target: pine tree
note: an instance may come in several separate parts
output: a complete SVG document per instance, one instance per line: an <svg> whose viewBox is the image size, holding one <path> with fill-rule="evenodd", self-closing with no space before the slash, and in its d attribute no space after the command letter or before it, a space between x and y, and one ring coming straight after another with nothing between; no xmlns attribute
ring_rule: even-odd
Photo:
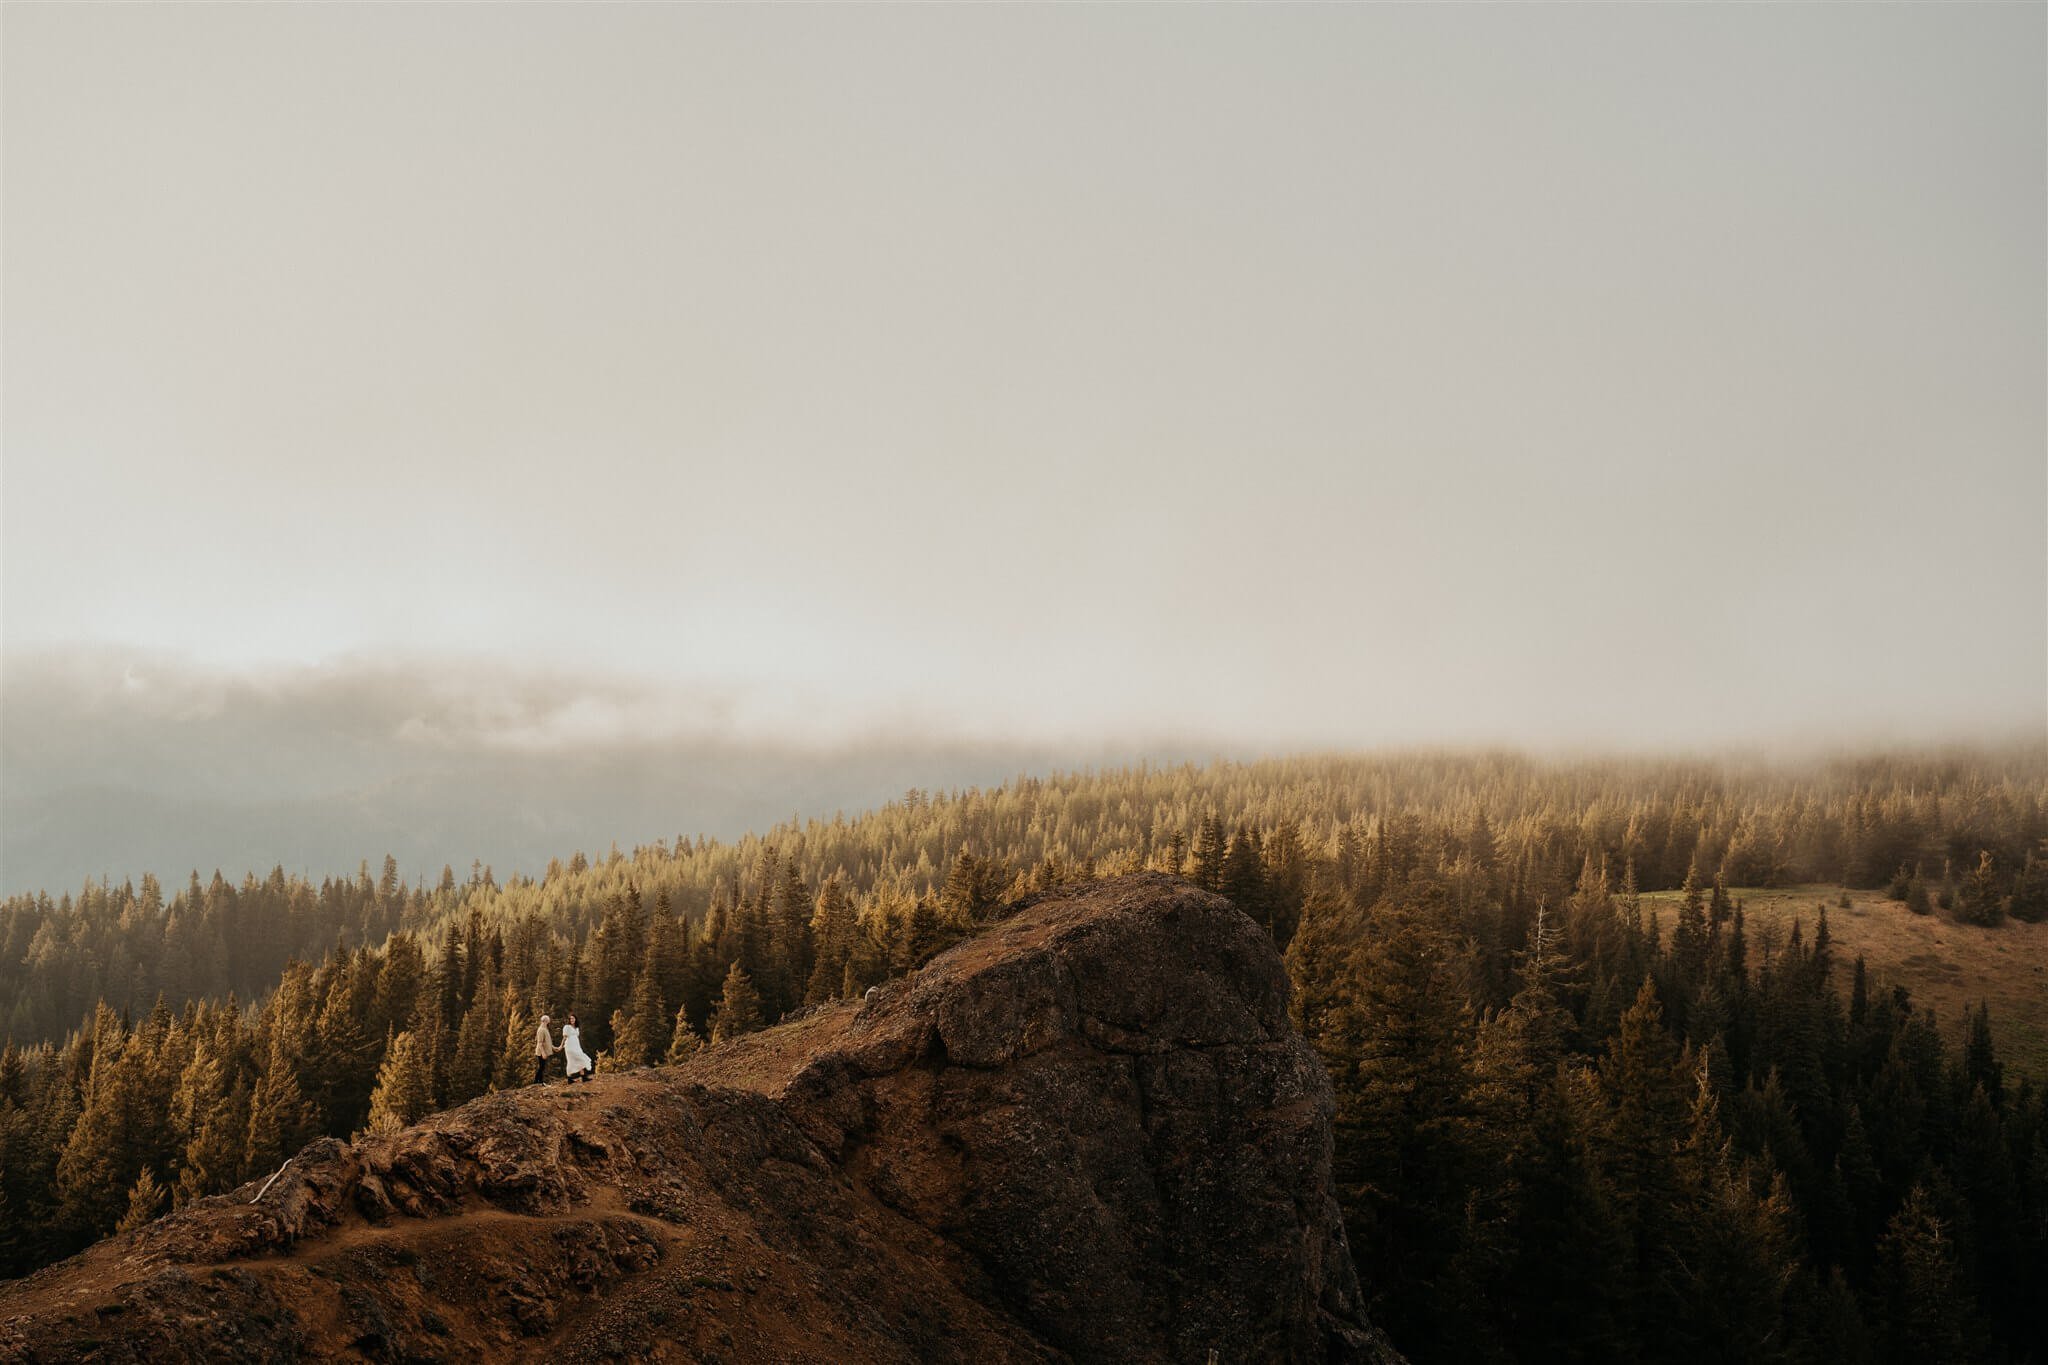
<svg viewBox="0 0 2048 1365"><path fill-rule="evenodd" d="M1315 887L1306 896L1299 926L1284 958L1291 985L1288 1008L1295 1027L1318 1051L1335 1046L1336 1014L1350 995L1350 956L1358 933L1342 924L1343 907L1337 893L1329 887Z"/></svg>
<svg viewBox="0 0 2048 1365"><path fill-rule="evenodd" d="M374 1005L363 1027L372 1036L377 1036L394 1027L404 1028L412 1017L428 978L426 961L416 939L410 933L400 932L392 935L385 947Z"/></svg>
<svg viewBox="0 0 2048 1365"><path fill-rule="evenodd" d="M150 1169L144 1167L130 1191L126 1210L114 1228L117 1233L131 1232L155 1220L161 1213L167 1198L167 1192Z"/></svg>
<svg viewBox="0 0 2048 1365"><path fill-rule="evenodd" d="M452 932L445 942L432 970L430 981L435 1003L434 1011L439 1027L452 1029L459 1026L460 1017L465 1007L464 983L470 972L463 955L464 935Z"/></svg>
<svg viewBox="0 0 2048 1365"><path fill-rule="evenodd" d="M481 897L472 897L461 940L459 985L453 1011L443 1019L452 1028L458 1026L460 1017L476 1000L487 964L486 949L486 934Z"/></svg>
<svg viewBox="0 0 2048 1365"><path fill-rule="evenodd" d="M1887 888L1887 898L1893 901L1902 902L1906 900L1908 889L1914 877L1913 869L1902 863L1892 877Z"/></svg>
<svg viewBox="0 0 2048 1365"><path fill-rule="evenodd" d="M813 935L816 947L815 965L804 995L804 1004L811 1005L823 1003L840 994L853 948L856 929L854 909L843 877L836 875L828 879L819 896L813 922Z"/></svg>
<svg viewBox="0 0 2048 1365"><path fill-rule="evenodd" d="M781 878L776 888L770 931L769 959L771 971L765 984L766 1008L777 1017L800 1002L814 966L810 926L814 902L793 858L782 865ZM649 1034L666 1021L666 1015L650 1022Z"/></svg>
<svg viewBox="0 0 2048 1365"><path fill-rule="evenodd" d="M1976 866L1965 878L1956 900L1956 916L1961 922L1986 927L1994 927L2005 919L2004 900L1992 853L1986 850L1981 852Z"/></svg>
<svg viewBox="0 0 2048 1365"><path fill-rule="evenodd" d="M378 1134L395 1133L410 1125L430 1111L433 1105L432 1081L427 1060L414 1034L408 1031L396 1035L388 1045L370 1101L368 1126L370 1132Z"/></svg>
<svg viewBox="0 0 2048 1365"><path fill-rule="evenodd" d="M1187 874L1188 843L1186 834L1176 829L1169 836L1160 858L1160 866L1162 870L1177 876Z"/></svg>
<svg viewBox="0 0 2048 1365"><path fill-rule="evenodd" d="M241 1181L249 1121L248 1090L239 1078L227 1079L225 1069L209 1062L205 1071L195 1083L197 1094L193 1110L194 1126L178 1176L177 1193L181 1203L233 1188Z"/></svg>
<svg viewBox="0 0 2048 1365"><path fill-rule="evenodd" d="M429 1091L430 1108L441 1108L449 1092L448 1082L459 1040L459 1027L452 1029L444 1023L438 1009L425 1007L415 1022L414 1033ZM372 1049L370 1089L374 1088L376 1067L381 1065L381 1056ZM358 1112L367 1113L368 1098L367 1091Z"/></svg>
<svg viewBox="0 0 2048 1365"><path fill-rule="evenodd" d="M2023 1218L2022 1189L2002 1123L1991 1098L1979 1084L1962 1109L1950 1168L1965 1210L1969 1245L1968 1260L1980 1304L1991 1317L2023 1332L2033 1315L2041 1285L2038 1274L2029 1274Z"/></svg>
<svg viewBox="0 0 2048 1365"><path fill-rule="evenodd" d="M343 991L329 992L318 1016L313 1043L307 1055L313 1063L310 1074L312 1099L329 1122L347 1129L360 1121L375 1077L378 1054L374 1038L366 1036ZM434 1014L437 1027L439 1015L430 998L421 998L419 1012Z"/></svg>
<svg viewBox="0 0 2048 1365"><path fill-rule="evenodd" d="M1264 870L1257 837L1241 825L1229 841L1218 878L1218 891L1263 927L1271 929L1271 913L1266 903Z"/></svg>
<svg viewBox="0 0 2048 1365"><path fill-rule="evenodd" d="M134 1121L129 1131L130 1160L165 1173L175 1169L191 1130L173 1119L179 1108L179 1087L182 1074L195 1049L195 1033L205 1032L203 1045L222 1052L224 1067L235 1068L239 1015L233 1008L231 996L229 1006L217 1013L204 1009L191 1020L173 1020L160 1000L130 1041L128 1065L134 1068Z"/></svg>
<svg viewBox="0 0 2048 1365"><path fill-rule="evenodd" d="M1264 865L1264 886L1270 929L1277 945L1285 952L1299 923L1310 877L1311 860L1303 846L1298 825L1291 819L1281 821L1259 847ZM1482 808L1470 836L1472 850L1469 856L1483 877L1491 877L1495 843Z"/></svg>
<svg viewBox="0 0 2048 1365"><path fill-rule="evenodd" d="M0 1052L0 1103L10 1103L18 1107L24 1103L26 1067L21 1051L9 1036Z"/></svg>
<svg viewBox="0 0 2048 1365"><path fill-rule="evenodd" d="M941 925L936 904L930 896L919 898L911 910L905 937L905 965L909 969L920 967L945 947L945 935Z"/></svg>
<svg viewBox="0 0 2048 1365"><path fill-rule="evenodd" d="M650 920L648 962L652 968L661 1000L682 1004L687 998L690 976L688 924L674 914L668 890L664 887L657 891L653 914Z"/></svg>
<svg viewBox="0 0 2048 1365"><path fill-rule="evenodd" d="M1828 1271L1820 1291L1806 1306L1803 1338L1809 1345L1808 1358L1828 1361L1832 1365L1869 1365L1875 1358L1869 1331L1857 1297L1841 1267L1837 1266Z"/></svg>
<svg viewBox="0 0 2048 1365"><path fill-rule="evenodd" d="M760 999L751 979L737 960L728 971L714 1016L712 1043L722 1043L759 1029L763 1024Z"/></svg>
<svg viewBox="0 0 2048 1365"><path fill-rule="evenodd" d="M763 881L756 891L743 897L735 908L734 927L738 960L751 977L757 978L768 970L773 928L769 922L770 886L768 878L772 876L775 864L773 849L763 855Z"/></svg>
<svg viewBox="0 0 2048 1365"><path fill-rule="evenodd" d="M1997 1057L1989 1019L1988 1002L1981 1002L1976 1010L1966 1012L1967 1029L1962 1062L1963 1086L1965 1090L1981 1087L1994 1110L2002 1106L2005 1094L2003 1065Z"/></svg>
<svg viewBox="0 0 2048 1365"><path fill-rule="evenodd" d="M1975 1358L1971 1352L1966 1292L1958 1282L1957 1249L1953 1230L1936 1212L1926 1186L1916 1182L1890 1222L1879 1248L1879 1285L1884 1359L1894 1365L1964 1365Z"/></svg>
<svg viewBox="0 0 2048 1365"><path fill-rule="evenodd" d="M243 1169L251 1176L274 1169L298 1148L308 1129L308 1113L292 1066L279 1045L273 1044L267 1065L258 1080L250 1102L249 1122L244 1145Z"/></svg>
<svg viewBox="0 0 2048 1365"><path fill-rule="evenodd" d="M2025 857L2012 886L2007 908L2013 918L2030 923L2037 923L2048 919L2048 857L2030 851Z"/></svg>
<svg viewBox="0 0 2048 1365"><path fill-rule="evenodd" d="M92 1060L79 1114L60 1144L62 1154L55 1167L56 1189L67 1229L78 1234L97 1235L114 1225L125 1207L127 1195L140 1169L133 1137L139 1125L141 1054L124 1035L118 1017L101 1004L93 1033Z"/></svg>
<svg viewBox="0 0 2048 1365"><path fill-rule="evenodd" d="M1224 826L1219 816L1212 813L1201 824L1194 842L1189 879L1202 888L1213 891L1221 891L1223 866L1226 851Z"/></svg>
<svg viewBox="0 0 2048 1365"><path fill-rule="evenodd" d="M645 957L647 928L638 887L628 886L624 892L611 896L593 945L595 960L592 983L597 1007L590 1012L600 1021L625 1001L631 989L633 974ZM601 1034L608 1031L608 1025L592 1027L592 1048L609 1047L610 1039Z"/></svg>
<svg viewBox="0 0 2048 1365"><path fill-rule="evenodd" d="M491 1016L493 1012L485 992L479 991L477 1000L465 1011L456 1036L454 1051L448 1062L444 1094L445 1103L452 1108L486 1092L496 1065L500 1036Z"/></svg>
<svg viewBox="0 0 2048 1365"><path fill-rule="evenodd" d="M691 1027L685 1010L679 1007L674 1022L672 1038L664 1059L665 1064L672 1066L681 1064L696 1054L703 1045L703 1038Z"/></svg>
<svg viewBox="0 0 2048 1365"><path fill-rule="evenodd" d="M538 1017L530 1012L513 987L507 986L501 1012L506 1024L496 1063L494 1085L499 1090L518 1088L531 1082L534 1068L534 1046L538 1028Z"/></svg>
<svg viewBox="0 0 2048 1365"><path fill-rule="evenodd" d="M1474 1110L1473 1019L1460 990L1466 964L1460 942L1414 909L1390 904L1374 914L1373 930L1355 954L1352 997L1331 1022L1324 1059L1336 1088L1339 1196L1375 1283L1387 1291L1388 1328L1416 1339L1454 1340L1467 1329L1444 1310L1458 1298L1473 1249L1466 1207L1489 1167Z"/></svg>
<svg viewBox="0 0 2048 1365"><path fill-rule="evenodd" d="M663 1056L667 1049L666 1027L669 1021L652 972L644 972L636 979L628 1005L613 1015L612 1065L618 1069L646 1066Z"/></svg>
<svg viewBox="0 0 2048 1365"><path fill-rule="evenodd" d="M1672 941L1672 959L1681 981L1690 984L1700 981L1706 963L1708 936L1698 863L1695 859L1688 869L1675 922Z"/></svg>
<svg viewBox="0 0 2048 1365"><path fill-rule="evenodd" d="M1599 1165L1612 1198L1619 1227L1627 1241L1630 1284L1621 1305L1625 1323L1639 1340L1651 1340L1655 1322L1674 1311L1661 1273L1668 1247L1664 1216L1678 1201L1678 1148L1687 1130L1686 1082L1676 1047L1665 1030L1654 985L1646 978L1600 1063L1598 1078L1609 1110L1597 1146Z"/></svg>
<svg viewBox="0 0 2048 1365"><path fill-rule="evenodd" d="M1517 1193L1511 1204L1507 1237L1513 1256L1491 1297L1502 1304L1503 1335L1516 1358L1529 1361L1608 1361L1626 1359L1613 1311L1620 1298L1625 1242L1593 1155L1594 1136L1605 1124L1605 1109L1590 1071L1558 1065L1547 1072L1532 1064L1533 1091L1522 1131L1526 1138L1508 1170Z"/></svg>
<svg viewBox="0 0 2048 1365"><path fill-rule="evenodd" d="M1699 1076L1689 1130L1681 1150L1679 1200L1670 1211L1676 1224L1665 1233L1671 1246L1660 1280L1672 1290L1678 1334L1689 1339L1697 1358L1753 1361L1794 1360L1786 1328L1786 1311L1799 1277L1793 1198L1783 1175L1775 1175L1761 1191L1748 1165L1735 1161L1721 1123L1717 1091L1703 1068Z"/></svg>
<svg viewBox="0 0 2048 1365"><path fill-rule="evenodd" d="M448 1068L445 1101L449 1106L459 1105L488 1091L497 1068L505 1027L502 1014L503 994L497 982L497 967L486 955L473 1000L463 1015Z"/></svg>
<svg viewBox="0 0 2048 1365"><path fill-rule="evenodd" d="M1006 878L1002 865L994 860L980 858L964 848L955 859L940 895L941 908L957 922L965 924L978 923L987 919L998 908Z"/></svg>
<svg viewBox="0 0 2048 1365"><path fill-rule="evenodd" d="M645 1065L648 1041L635 1027L635 1020L626 1007L612 1011L609 1022L609 1030L612 1041L611 1047L598 1055L594 1060L606 1073Z"/></svg>

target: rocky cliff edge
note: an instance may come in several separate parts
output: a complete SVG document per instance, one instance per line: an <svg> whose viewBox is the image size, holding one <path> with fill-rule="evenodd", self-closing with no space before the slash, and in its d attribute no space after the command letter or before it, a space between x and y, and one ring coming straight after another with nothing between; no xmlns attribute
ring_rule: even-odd
<svg viewBox="0 0 2048 1365"><path fill-rule="evenodd" d="M1322 1068L1286 1018L1286 978L1269 937L1227 902L1161 875L1094 883L1027 906L861 1004L838 1004L669 1067L487 1096L390 1136L313 1143L272 1183L209 1199L0 1289L0 1358L46 1361L414 1360L973 1361L1398 1361L1367 1319L1331 1186L1331 1092Z"/></svg>

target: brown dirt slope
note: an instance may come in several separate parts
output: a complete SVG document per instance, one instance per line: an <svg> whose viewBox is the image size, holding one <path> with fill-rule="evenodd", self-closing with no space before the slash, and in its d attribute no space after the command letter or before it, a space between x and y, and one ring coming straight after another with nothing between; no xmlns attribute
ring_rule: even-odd
<svg viewBox="0 0 2048 1365"><path fill-rule="evenodd" d="M928 1360L1355 1360L1398 1360L1367 1322L1331 1188L1328 1080L1285 1018L1285 977L1268 938L1227 903L1162 876L1107 881L1027 908L863 1005L840 1005L701 1055L688 1065L489 1096L390 1136L310 1145L259 1201L252 1183L0 1289L0 1358L38 1361L500 1360L883 1361Z"/></svg>

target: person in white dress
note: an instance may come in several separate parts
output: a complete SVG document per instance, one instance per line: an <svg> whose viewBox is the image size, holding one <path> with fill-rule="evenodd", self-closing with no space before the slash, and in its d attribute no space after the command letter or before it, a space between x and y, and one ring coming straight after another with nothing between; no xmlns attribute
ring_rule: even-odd
<svg viewBox="0 0 2048 1365"><path fill-rule="evenodd" d="M572 1012L568 1015L562 1030L561 1050L564 1056L568 1083L573 1083L580 1079L588 1084L594 1068L590 1058L581 1047L577 1016Z"/></svg>

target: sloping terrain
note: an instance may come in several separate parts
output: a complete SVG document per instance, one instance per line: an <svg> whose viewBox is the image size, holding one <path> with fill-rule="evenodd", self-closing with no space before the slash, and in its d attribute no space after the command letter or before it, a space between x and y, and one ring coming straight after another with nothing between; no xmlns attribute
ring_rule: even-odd
<svg viewBox="0 0 2048 1365"><path fill-rule="evenodd" d="M1286 1018L1284 973L1268 937L1226 902L1160 875L1099 883L1028 907L863 1004L838 1005L702 1055L689 1065L488 1096L391 1136L313 1143L260 1198L252 1183L0 1289L0 1357L27 1360L509 1359L758 1361L1039 1360L1398 1360L1366 1320L1331 1186L1329 1082Z"/></svg>
<svg viewBox="0 0 2048 1365"><path fill-rule="evenodd" d="M2048 1081L2048 925L2010 920L1992 929L1959 923L1945 912L1918 916L1880 891L1850 890L1848 908L1837 903L1845 889L1832 884L1766 889L1736 888L1730 893L1743 901L1750 936L1760 952L1768 936L1781 943L1798 920L1810 940L1825 905L1833 938L1837 985L1846 993L1852 977L1847 968L1859 954L1864 956L1874 991L1906 986L1914 1003L1934 1009L1947 1037L1958 1038L1965 1012L1987 1002L1998 1051L2009 1071ZM1658 916L1668 937L1677 911L1678 892L1645 895L1645 907Z"/></svg>

